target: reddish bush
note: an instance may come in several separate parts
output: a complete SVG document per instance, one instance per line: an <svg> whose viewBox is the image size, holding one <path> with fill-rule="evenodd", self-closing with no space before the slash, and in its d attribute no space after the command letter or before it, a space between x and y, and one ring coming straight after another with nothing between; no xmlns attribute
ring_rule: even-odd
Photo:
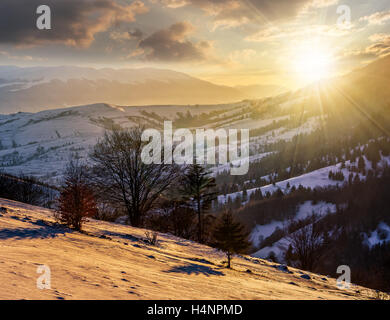
<svg viewBox="0 0 390 320"><path fill-rule="evenodd" d="M85 220L85 218L93 216L97 214L97 208L94 196L85 179L85 168L75 163L71 162L68 167L65 174L65 182L58 199L58 208L56 212L56 216L58 220L77 230L81 230L82 224Z"/></svg>

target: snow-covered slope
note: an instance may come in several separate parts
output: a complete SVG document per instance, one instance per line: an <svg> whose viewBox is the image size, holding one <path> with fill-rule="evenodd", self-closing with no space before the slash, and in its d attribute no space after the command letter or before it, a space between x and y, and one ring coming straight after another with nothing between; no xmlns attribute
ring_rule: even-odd
<svg viewBox="0 0 390 320"><path fill-rule="evenodd" d="M249 199L251 195L260 189L263 195L281 190L284 194L288 194L293 188L298 188L301 186L310 189L334 186L342 186L348 182L349 175L352 173L354 177L358 176L361 181L365 181L366 177L360 173L352 172L348 169L351 166L357 166L358 159L353 163L346 161L344 166L340 163L313 171L306 174L257 188L247 190L247 198ZM296 208L295 217L291 220L303 220L313 214L319 218L336 211L336 205L332 203L321 202L314 204L310 201L306 201ZM255 248L259 246L262 241L273 234L278 229L285 229L291 221L274 220L266 224L262 225L257 224L251 231L250 238ZM262 258L267 258L272 252L279 261L284 261L284 254L290 243L288 237L284 237L269 246L260 249L252 254L252 256ZM389 227L383 223L378 226L378 230L376 230L369 235L364 235L365 241L370 247L376 244L389 241L390 237ZM230 199L233 203L237 197L243 197L243 191L218 196L218 200L220 204L226 204ZM336 181L329 178L329 172L342 172L344 176L344 181ZM378 167L382 167L390 165L390 157L382 157ZM372 163L365 158L366 171L372 169Z"/></svg>
<svg viewBox="0 0 390 320"><path fill-rule="evenodd" d="M285 193L289 193L292 187L298 188L300 186L307 188L325 187L338 185L341 187L348 179L349 175L351 172L347 167L351 164L349 160L345 162L346 167L343 168L341 163L323 168L298 176L261 187L247 190L247 194L248 198L260 188L263 195L268 192L272 194L279 189ZM242 196L243 191L241 191L218 196L218 202L223 204L228 202L229 197L233 202L237 196ZM337 181L329 178L329 172L342 172L345 178L345 181ZM380 166L390 165L390 157L383 157ZM354 173L354 176L358 175L360 180L365 180L365 176L360 173ZM371 169L371 164L365 157L366 163L366 170ZM357 165L357 160L352 164Z"/></svg>
<svg viewBox="0 0 390 320"><path fill-rule="evenodd" d="M302 220L310 216L314 213L318 216L323 216L327 214L335 211L336 207L334 204L330 203L321 202L314 204L310 201L306 201L297 208L296 215L293 220L297 221ZM256 248L262 240L270 236L277 228L282 229L292 221L276 221L276 220L264 225L258 225L253 229L251 234L250 239ZM266 251L262 252L261 250L254 254L254 256L263 257L267 257L270 251ZM286 247L282 249L287 249Z"/></svg>
<svg viewBox="0 0 390 320"><path fill-rule="evenodd" d="M348 290L338 288L335 279L309 273L310 280L302 278L303 272L290 267L290 272L284 272L275 264L265 260L244 256L233 259L233 270L227 270L221 265L224 258L223 254L209 247L168 235L160 234L158 247L144 243L145 230L90 219L86 224L84 233L75 232L54 223L51 211L3 199L0 199L0 299L227 299L374 299L375 291L354 285ZM39 275L36 268L41 265L49 266L51 273L51 289L39 290L36 285Z"/></svg>
<svg viewBox="0 0 390 320"><path fill-rule="evenodd" d="M145 111L173 119L178 112L186 113L189 109L193 114L226 108L226 105L200 106L193 110L188 106L159 106L137 107L121 107L105 104L96 104L84 106L44 111L36 113L18 113L10 115L0 115L0 169L12 174L22 174L35 176L47 182L55 183L60 178L66 163L72 154L86 159L90 149L103 134L105 130L114 124L123 127L129 127L141 122L148 127L156 128L153 120L141 115Z"/></svg>
<svg viewBox="0 0 390 320"><path fill-rule="evenodd" d="M302 220L314 214L318 217L317 221L322 217L328 214L333 214L336 210L336 205L331 203L320 202L316 204L312 204L312 201L307 201L300 205L297 211L296 215L293 220L295 221ZM268 257L272 252L277 259L282 262L284 261L284 254L287 250L290 244L291 239L290 241L289 237L284 237L279 240L275 242L270 246L265 247L259 250L252 254L252 256L257 257ZM257 225L254 229L251 234L251 240L253 241L254 245L258 245L262 239L270 235L278 228L282 229L287 225L283 222L279 221L273 221L273 223L266 225Z"/></svg>
<svg viewBox="0 0 390 320"><path fill-rule="evenodd" d="M161 106L127 107L101 103L97 104L43 111L35 113L17 113L9 115L0 115L0 170L16 175L21 173L34 176L50 183L56 183L71 155L76 155L85 159L90 149L102 135L104 131L114 125L126 128L140 123L149 128L158 128L162 125L161 121L153 116L171 120L177 120L179 114L186 114L190 112L193 116L205 114L210 115L205 121L204 128L244 129L265 127L275 121L287 118L269 116L259 120L254 120L250 118L242 118L241 111L248 107L249 102L215 105L179 106L175 105ZM282 134L274 136L269 131L251 138L250 148L251 152L250 162L256 162L270 153L261 153L256 150L259 146L279 140L288 140L301 133L311 131L315 129L316 118L310 118L302 126L291 130L281 128ZM215 174L230 170L230 163L212 169ZM227 119L233 114L238 114L240 119L227 123L222 120Z"/></svg>
<svg viewBox="0 0 390 320"><path fill-rule="evenodd" d="M377 245L381 245L390 242L390 226L383 222L380 222L378 226L376 230L375 230L369 235L365 235L365 237L364 242L371 248Z"/></svg>

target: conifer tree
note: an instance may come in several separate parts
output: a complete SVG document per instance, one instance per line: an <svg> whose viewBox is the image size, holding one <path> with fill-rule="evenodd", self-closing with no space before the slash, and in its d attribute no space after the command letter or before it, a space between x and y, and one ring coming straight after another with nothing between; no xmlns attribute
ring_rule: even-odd
<svg viewBox="0 0 390 320"><path fill-rule="evenodd" d="M219 220L214 230L213 235L214 241L213 246L222 251L226 254L228 260L227 263L227 268L231 268L231 262L233 254L245 253L250 246L250 242L248 240L248 233L244 230L244 226L240 223L235 221L232 214L230 210L226 210L222 215Z"/></svg>
<svg viewBox="0 0 390 320"><path fill-rule="evenodd" d="M361 172L362 173L365 169L365 161L363 157L361 155L358 160L358 168L359 172Z"/></svg>
<svg viewBox="0 0 390 320"><path fill-rule="evenodd" d="M197 164L189 166L182 179L182 187L181 192L183 196L185 201L189 203L196 213L198 218L198 240L201 244L204 241L203 236L204 231L203 220L204 215L210 207L213 200L216 199L215 186L216 186L214 177L210 177L210 172L203 167Z"/></svg>
<svg viewBox="0 0 390 320"><path fill-rule="evenodd" d="M247 189L245 188L243 189L242 198L242 202L246 202L248 200L248 196Z"/></svg>

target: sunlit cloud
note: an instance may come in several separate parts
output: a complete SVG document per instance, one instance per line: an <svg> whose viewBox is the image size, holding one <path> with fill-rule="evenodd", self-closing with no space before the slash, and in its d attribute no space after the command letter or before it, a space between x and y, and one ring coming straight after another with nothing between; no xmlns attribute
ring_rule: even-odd
<svg viewBox="0 0 390 320"><path fill-rule="evenodd" d="M344 59L350 59L358 60L362 62L367 62L379 57L383 57L390 54L390 34L386 34L380 33L382 34L375 34L369 37L369 40L373 43L365 48L360 50L346 50L342 53L341 58Z"/></svg>
<svg viewBox="0 0 390 320"><path fill-rule="evenodd" d="M313 0L310 4L310 6L318 8L321 8L330 6L335 5L339 3L339 0Z"/></svg>
<svg viewBox="0 0 390 320"><path fill-rule="evenodd" d="M266 24L275 21L282 21L296 16L302 11L312 8L321 8L336 4L339 0L248 0L244 1L234 0L160 0L161 3L170 8L179 8L185 6L192 6L200 8L208 15L214 17L214 29L219 27L226 28L236 27L241 25L250 23L261 24Z"/></svg>
<svg viewBox="0 0 390 320"><path fill-rule="evenodd" d="M352 24L350 28L341 28L336 25L324 25L301 25L292 27L288 25L280 26L279 27L273 26L266 28L255 33L247 36L245 40L253 42L260 42L273 41L287 38L292 39L296 37L311 36L317 36L340 37L345 36L350 34L361 30L353 27Z"/></svg>
<svg viewBox="0 0 390 320"><path fill-rule="evenodd" d="M241 50L236 50L232 52L229 54L229 58L233 61L249 61L251 60L257 56L257 52L255 50L251 49L245 49Z"/></svg>
<svg viewBox="0 0 390 320"><path fill-rule="evenodd" d="M8 60L25 61L44 61L45 59L41 57L33 57L29 55L18 55L12 54L6 51L0 51L0 57Z"/></svg>
<svg viewBox="0 0 390 320"><path fill-rule="evenodd" d="M112 31L110 34L110 39L120 42L124 42L135 39L137 40L142 39L143 35L143 33L140 29L136 29L133 31Z"/></svg>
<svg viewBox="0 0 390 320"><path fill-rule="evenodd" d="M360 20L361 21L367 21L369 24L374 25L382 25L388 22L390 22L390 10L388 11L377 12L371 15L362 17Z"/></svg>
<svg viewBox="0 0 390 320"><path fill-rule="evenodd" d="M47 65L70 64L109 67L148 67L170 69L191 74L202 74L202 78L225 84L236 84L279 83L283 86L298 85L296 68L291 73L291 55L295 55L297 46L303 42L318 43L331 49L337 63L331 63L335 74L348 72L368 61L372 61L389 53L390 7L384 0L373 0L369 6L360 5L352 0L343 1L337 0L49 0L45 1L52 9L53 31L37 31L35 6L43 3L39 0L0 0L0 15L8 18L0 20L0 59L2 63L12 62L17 65ZM339 21L340 15L339 5L351 6L352 21L342 25ZM312 64L319 67L325 59L320 52L314 52ZM298 67L303 60L310 60L305 50L293 59ZM48 62L37 63L42 56L49 58ZM264 70L270 70L269 74L263 74Z"/></svg>

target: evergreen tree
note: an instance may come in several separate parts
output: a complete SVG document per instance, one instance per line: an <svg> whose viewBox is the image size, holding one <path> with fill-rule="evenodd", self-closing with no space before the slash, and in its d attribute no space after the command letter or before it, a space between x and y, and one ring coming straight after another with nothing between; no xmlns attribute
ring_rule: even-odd
<svg viewBox="0 0 390 320"><path fill-rule="evenodd" d="M354 177L353 173L350 173L348 180L349 185L352 185L353 181L353 177Z"/></svg>
<svg viewBox="0 0 390 320"><path fill-rule="evenodd" d="M363 157L361 156L360 155L358 162L358 168L359 172L361 172L362 173L365 169L365 161Z"/></svg>
<svg viewBox="0 0 390 320"><path fill-rule="evenodd" d="M228 260L227 263L227 268L231 268L232 255L235 254L245 253L250 246L250 242L248 240L248 233L244 231L244 226L238 222L234 221L233 215L230 210L226 210L222 215L219 220L215 228L213 235L214 241L213 246L222 251L226 254Z"/></svg>
<svg viewBox="0 0 390 320"><path fill-rule="evenodd" d="M359 184L361 180L360 179L359 174L356 174L353 181L353 184Z"/></svg>
<svg viewBox="0 0 390 320"><path fill-rule="evenodd" d="M246 202L248 199L247 189L245 188L243 189L242 198L242 202Z"/></svg>
<svg viewBox="0 0 390 320"><path fill-rule="evenodd" d="M258 200L263 200L263 196L260 188L251 193L250 199L251 201Z"/></svg>
<svg viewBox="0 0 390 320"><path fill-rule="evenodd" d="M259 189L261 188L257 189L255 193L257 201L258 200L262 200L264 199L261 189Z"/></svg>
<svg viewBox="0 0 390 320"><path fill-rule="evenodd" d="M213 200L216 199L216 194L214 190L216 185L214 178L209 176L210 172L203 167L197 164L189 166L184 175L182 179L182 187L181 192L184 197L184 200L188 202L197 214L198 218L198 241L203 244L203 235L204 231L203 218L204 215L210 207Z"/></svg>
<svg viewBox="0 0 390 320"><path fill-rule="evenodd" d="M280 198L282 198L284 195L283 191L282 191L279 187L275 193L275 197Z"/></svg>

